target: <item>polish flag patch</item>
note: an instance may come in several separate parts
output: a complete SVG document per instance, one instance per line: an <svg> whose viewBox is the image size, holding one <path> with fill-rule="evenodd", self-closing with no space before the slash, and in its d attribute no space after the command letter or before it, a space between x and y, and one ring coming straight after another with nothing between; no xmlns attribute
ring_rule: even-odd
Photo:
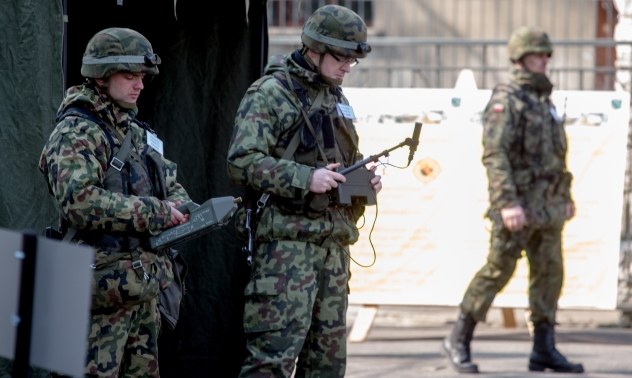
<svg viewBox="0 0 632 378"><path fill-rule="evenodd" d="M497 103L493 105L492 110L492 111L496 113L500 113L504 111L504 105L501 103Z"/></svg>

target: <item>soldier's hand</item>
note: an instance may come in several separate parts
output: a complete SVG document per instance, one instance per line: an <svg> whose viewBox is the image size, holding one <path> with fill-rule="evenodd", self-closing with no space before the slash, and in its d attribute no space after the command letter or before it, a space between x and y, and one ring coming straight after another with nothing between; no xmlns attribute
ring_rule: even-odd
<svg viewBox="0 0 632 378"><path fill-rule="evenodd" d="M571 201L566 204L566 218L567 220L572 218L575 216L576 212L576 208L574 202Z"/></svg>
<svg viewBox="0 0 632 378"><path fill-rule="evenodd" d="M189 216L187 213L186 215L181 212L176 208L180 204L169 201L168 202L168 203L171 208L171 216L169 221L166 225L166 229L180 224L186 223L188 220Z"/></svg>
<svg viewBox="0 0 632 378"><path fill-rule="evenodd" d="M522 206L518 205L513 207L501 209L501 215L504 225L508 230L512 232L521 230L526 224L526 217Z"/></svg>
<svg viewBox="0 0 632 378"><path fill-rule="evenodd" d="M335 171L335 169L339 167L341 163L332 163L323 168L319 168L313 171L308 183L308 188L311 192L318 193L324 193L338 186L338 182L345 182L346 180L345 176Z"/></svg>
<svg viewBox="0 0 632 378"><path fill-rule="evenodd" d="M375 175L371 180L370 182L372 186L372 187L376 194L380 192L382 188L381 177L380 175ZM375 172L378 166L374 166L369 169L373 172Z"/></svg>

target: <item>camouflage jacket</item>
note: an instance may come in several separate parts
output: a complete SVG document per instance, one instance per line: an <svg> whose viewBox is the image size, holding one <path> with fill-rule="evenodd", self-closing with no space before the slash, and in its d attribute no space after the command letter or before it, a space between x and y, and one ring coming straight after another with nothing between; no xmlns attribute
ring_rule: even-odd
<svg viewBox="0 0 632 378"><path fill-rule="evenodd" d="M564 127L564 119L558 115L550 97L552 85L546 76L533 74L520 70L512 70L510 84L500 84L495 88L483 114L483 144L484 150L482 160L487 172L490 206L490 210L495 211L505 208L520 205L525 209L532 222L545 222L549 220L562 220L565 206L571 199L570 187L572 176L567 169L567 139Z"/></svg>
<svg viewBox="0 0 632 378"><path fill-rule="evenodd" d="M358 149L358 137L352 121L341 116L336 106L340 103L349 105L340 88L325 83L317 73L310 69L298 51L268 63L263 77L253 83L247 91L238 109L227 159L229 177L234 183L248 187L259 193L263 192L271 194L270 203L263 212L257 228L257 239L261 241L282 240L300 240L320 243L327 239L342 245L350 245L358 239L358 232L355 223L364 210L363 206L330 206L316 217L286 211L284 204L293 201L309 201L308 180L313 169L326 165L318 149L323 149L328 163L341 162L344 167L362 159ZM319 127L319 122L313 122L316 133L315 137L307 131L301 110L304 105L296 91L303 92L308 103L318 108L309 110L310 120L314 114L321 119L330 119L332 136ZM302 133L300 145L293 157L286 159L282 158L285 148L297 132ZM296 83L287 83L285 69Z"/></svg>
<svg viewBox="0 0 632 378"><path fill-rule="evenodd" d="M40 156L39 169L43 173L58 204L63 218L78 230L78 234L131 236L144 239L163 230L170 218L171 210L167 203L152 195L149 182L135 182L135 177L130 177L130 193L125 194L118 191L108 190L104 184L105 175L113 153L112 139L119 147L123 136L128 132L132 133L132 148L141 156L149 148L146 142L146 130L135 121L136 109L124 109L115 104L106 96L99 93L90 83L69 88L58 112L58 117L69 107L80 106L90 111L113 131L108 138L102 126L87 118L71 115L61 119L52 132ZM186 191L176 180L177 165L163 157L167 195L165 199L187 201L189 197ZM78 240L94 246L97 252L97 261L113 249L84 240ZM143 245L139 252L146 251L148 245ZM117 252L131 252L123 250Z"/></svg>

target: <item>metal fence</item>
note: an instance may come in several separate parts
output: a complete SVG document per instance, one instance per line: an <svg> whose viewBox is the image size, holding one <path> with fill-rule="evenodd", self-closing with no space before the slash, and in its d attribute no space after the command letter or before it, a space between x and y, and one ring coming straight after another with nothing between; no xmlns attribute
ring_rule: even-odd
<svg viewBox="0 0 632 378"><path fill-rule="evenodd" d="M345 79L345 86L354 87L415 87L438 88L453 87L460 72L465 69L472 70L479 88L488 89L500 81L505 80L509 65L506 49L507 40L485 40L435 39L408 37L382 37L371 39L372 51L368 58L362 60ZM580 90L597 90L630 89L632 84L630 80L632 61L615 61L615 50L619 48L632 48L632 42L600 39L598 40L554 40L555 52L549 70L552 80L559 89ZM279 54L299 47L300 35L270 38L270 54ZM609 63L603 65L581 64L581 60L573 60L574 56L594 55L600 49L604 50ZM557 63L560 57L569 64Z"/></svg>

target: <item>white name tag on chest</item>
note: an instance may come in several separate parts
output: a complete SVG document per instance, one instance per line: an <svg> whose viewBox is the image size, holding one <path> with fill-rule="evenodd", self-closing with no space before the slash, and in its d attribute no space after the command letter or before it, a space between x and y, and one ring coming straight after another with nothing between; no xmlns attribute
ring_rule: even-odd
<svg viewBox="0 0 632 378"><path fill-rule="evenodd" d="M352 107L349 105L341 103L337 103L337 107L340 115L347 119L353 120L355 119L355 115Z"/></svg>
<svg viewBox="0 0 632 378"><path fill-rule="evenodd" d="M147 144L159 153L161 154L159 155L164 155L163 148L163 143L161 139L157 137L157 135L148 131L147 132Z"/></svg>
<svg viewBox="0 0 632 378"><path fill-rule="evenodd" d="M556 108L552 105L551 104L549 111L550 109L550 113L554 120L559 123L560 121L561 123L562 119L557 112Z"/></svg>

